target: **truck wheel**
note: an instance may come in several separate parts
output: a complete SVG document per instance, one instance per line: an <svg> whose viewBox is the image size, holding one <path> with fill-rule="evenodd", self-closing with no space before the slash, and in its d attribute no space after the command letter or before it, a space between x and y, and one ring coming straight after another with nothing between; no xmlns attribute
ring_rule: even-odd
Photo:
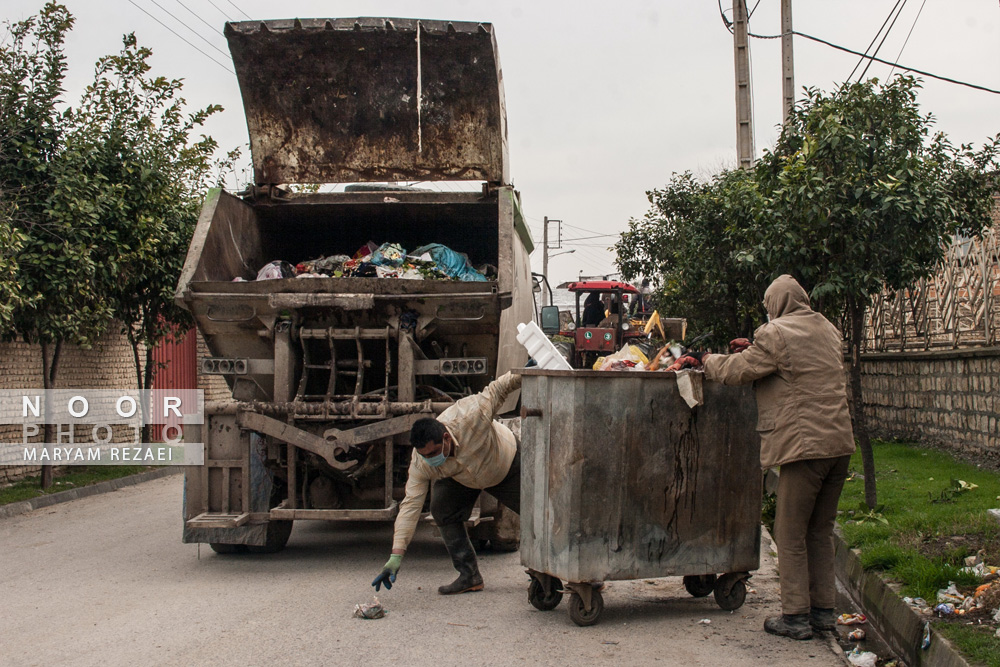
<svg viewBox="0 0 1000 667"><path fill-rule="evenodd" d="M293 520L270 520L267 525L265 545L255 546L250 544L246 547L250 553L261 554L270 554L280 552L286 545L290 537L293 525Z"/></svg>
<svg viewBox="0 0 1000 667"><path fill-rule="evenodd" d="M242 544L209 543L210 548L217 554L227 555L247 553L249 548L246 545Z"/></svg>
<svg viewBox="0 0 1000 667"><path fill-rule="evenodd" d="M683 585L690 595L697 598L705 597L712 593L715 587L716 579L716 574L708 574L706 575L689 575L683 577Z"/></svg>

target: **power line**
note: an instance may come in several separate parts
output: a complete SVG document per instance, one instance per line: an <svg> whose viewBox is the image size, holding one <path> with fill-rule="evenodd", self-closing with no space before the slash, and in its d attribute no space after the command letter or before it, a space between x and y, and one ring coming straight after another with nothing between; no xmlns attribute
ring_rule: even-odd
<svg viewBox="0 0 1000 667"><path fill-rule="evenodd" d="M897 61L901 56L903 51L908 43L916 24L927 1L923 0L912 25L896 58ZM890 79L896 67L893 67L890 71L889 75Z"/></svg>
<svg viewBox="0 0 1000 667"><path fill-rule="evenodd" d="M218 32L218 28L212 25L193 10L191 9L180 0L176 0L177 3L197 18L214 32Z"/></svg>
<svg viewBox="0 0 1000 667"><path fill-rule="evenodd" d="M751 154L750 157L753 161L753 148L756 144L755 128L753 123L753 119L756 115L755 104L754 85L753 81L754 73L752 58L752 51L748 44L746 49L748 62L749 83L750 109ZM748 12L746 22L748 32L750 28L750 16L753 12ZM744 4L744 11L746 11L746 0L743 0ZM753 9L756 10L757 4Z"/></svg>
<svg viewBox="0 0 1000 667"><path fill-rule="evenodd" d="M224 56L228 58L229 55L220 49L214 44L168 10L167 10L155 0L149 0L155 5L198 37L207 44Z"/></svg>
<svg viewBox="0 0 1000 667"><path fill-rule="evenodd" d="M856 51L808 34L793 30L786 33L820 43L835 49L866 58L884 64L889 65L924 76L994 94L1000 94L1000 91L986 87L935 74ZM760 39L780 39L784 34L772 35L763 35L748 33L749 36Z"/></svg>
<svg viewBox="0 0 1000 667"><path fill-rule="evenodd" d="M595 230L585 228L569 223L562 223L568 227L581 231L586 232L592 234L600 234L602 233Z"/></svg>
<svg viewBox="0 0 1000 667"><path fill-rule="evenodd" d="M865 50L865 55L871 49L875 42L881 34L903 0L896 0L896 3L890 11L882 25ZM848 82L852 79L857 70L865 60L863 55L858 61L845 81Z"/></svg>
<svg viewBox="0 0 1000 667"><path fill-rule="evenodd" d="M134 0L127 0L134 6L186 43L200 53L211 60L229 73L235 75L234 71L205 52L185 38L135 2Z"/></svg>
<svg viewBox="0 0 1000 667"><path fill-rule="evenodd" d="M248 19L252 20L252 18L231 0L226 1L236 9Z"/></svg>
<svg viewBox="0 0 1000 667"><path fill-rule="evenodd" d="M726 17L724 9L723 9L721 0L718 0L718 4L721 18L727 30L732 34L734 29L732 28L733 22Z"/></svg>
<svg viewBox="0 0 1000 667"><path fill-rule="evenodd" d="M218 11L225 17L227 21L231 21L231 17L214 3L213 0L207 0L208 3Z"/></svg>
<svg viewBox="0 0 1000 667"><path fill-rule="evenodd" d="M881 40L872 55L872 56L876 56L885 42L899 17L901 14L908 0L903 0L899 10L896 14ZM872 61L869 61L866 65L859 78L859 81L864 80Z"/></svg>
<svg viewBox="0 0 1000 667"><path fill-rule="evenodd" d="M590 239L603 239L613 237L617 237L619 234L598 234L594 236L579 236L574 239L563 239L563 243L566 243L568 241L586 241Z"/></svg>

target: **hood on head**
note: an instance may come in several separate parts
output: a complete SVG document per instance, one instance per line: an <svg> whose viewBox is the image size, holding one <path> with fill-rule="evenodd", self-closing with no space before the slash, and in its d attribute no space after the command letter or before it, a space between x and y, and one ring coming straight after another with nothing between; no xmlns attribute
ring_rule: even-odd
<svg viewBox="0 0 1000 667"><path fill-rule="evenodd" d="M774 319L799 310L811 310L808 295L798 282L790 275L784 274L775 279L767 289L764 296L764 304L769 316Z"/></svg>

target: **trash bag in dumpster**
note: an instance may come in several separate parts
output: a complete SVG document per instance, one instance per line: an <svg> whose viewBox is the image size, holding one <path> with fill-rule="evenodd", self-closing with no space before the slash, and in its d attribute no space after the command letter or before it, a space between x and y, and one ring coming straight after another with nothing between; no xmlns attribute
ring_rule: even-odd
<svg viewBox="0 0 1000 667"><path fill-rule="evenodd" d="M304 278L329 277L370 277L421 280L439 280L486 281L485 275L473 267L465 254L456 252L441 244L426 245L408 254L401 244L388 242L378 246L372 241L357 250L353 257L337 254L301 262L294 266L284 261L271 262L260 270L257 280L299 277Z"/></svg>
<svg viewBox="0 0 1000 667"><path fill-rule="evenodd" d="M444 273L453 278L468 282L475 281L486 281L485 276L472 267L467 256L463 253L459 253L441 244L434 243L420 247L412 252L412 255L421 256L427 253Z"/></svg>
<svg viewBox="0 0 1000 667"><path fill-rule="evenodd" d="M622 349L615 353L606 357L601 357L596 360L592 369L605 371L614 370L632 370L630 369L644 370L649 360L639 347L632 345L625 345Z"/></svg>
<svg viewBox="0 0 1000 667"><path fill-rule="evenodd" d="M256 280L263 280L289 278L295 277L295 268L287 262L283 261L272 261L259 270Z"/></svg>
<svg viewBox="0 0 1000 667"><path fill-rule="evenodd" d="M406 251L398 243L384 243L371 255L371 262L377 266L388 267L399 267L404 263L406 256Z"/></svg>

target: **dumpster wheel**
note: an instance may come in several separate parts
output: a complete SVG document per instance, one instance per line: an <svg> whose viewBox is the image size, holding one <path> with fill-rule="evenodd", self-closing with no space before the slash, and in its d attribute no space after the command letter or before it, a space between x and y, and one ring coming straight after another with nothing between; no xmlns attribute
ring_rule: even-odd
<svg viewBox="0 0 1000 667"><path fill-rule="evenodd" d="M714 589L714 596L717 603L721 608L728 611L732 611L741 607L744 603L747 591L745 581L749 577L749 573L727 573L717 579Z"/></svg>
<svg viewBox="0 0 1000 667"><path fill-rule="evenodd" d="M599 620L604 608L603 596L598 588L589 583L571 584L567 585L572 591L569 602L569 616L574 623L579 626L588 626L596 624ZM590 608L589 611L583 596L589 596ZM577 592L582 590L584 594ZM584 586L588 590L583 590Z"/></svg>
<svg viewBox="0 0 1000 667"><path fill-rule="evenodd" d="M528 596L530 604L540 611L549 611L555 609L561 601L563 596L561 580L542 573L535 573L529 572L531 579L528 590Z"/></svg>
<svg viewBox="0 0 1000 667"><path fill-rule="evenodd" d="M714 591L717 579L716 574L695 575L683 576L683 584L688 593L694 597L698 598L707 596Z"/></svg>

